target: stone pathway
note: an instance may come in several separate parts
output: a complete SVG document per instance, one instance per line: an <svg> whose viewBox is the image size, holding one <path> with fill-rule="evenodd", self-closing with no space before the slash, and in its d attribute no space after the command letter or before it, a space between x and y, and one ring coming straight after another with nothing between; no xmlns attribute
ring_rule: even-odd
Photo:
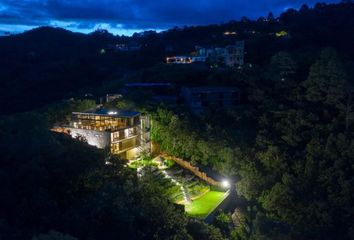
<svg viewBox="0 0 354 240"><path fill-rule="evenodd" d="M163 173L166 178L168 178L174 183L178 186L180 187L184 197L184 200L186 204L190 204L191 202L190 194L189 193L188 189L179 182L165 171L165 170L160 171Z"/></svg>

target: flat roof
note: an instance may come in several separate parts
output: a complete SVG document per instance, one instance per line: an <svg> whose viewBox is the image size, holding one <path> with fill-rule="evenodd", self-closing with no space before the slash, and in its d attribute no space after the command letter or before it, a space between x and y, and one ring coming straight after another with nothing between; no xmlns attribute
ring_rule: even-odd
<svg viewBox="0 0 354 240"><path fill-rule="evenodd" d="M130 117L134 117L140 115L140 113L135 111L129 111L114 109L108 109L100 108L102 109L97 109L92 111L80 112L73 112L73 114L88 114L104 116L121 117L126 118Z"/></svg>

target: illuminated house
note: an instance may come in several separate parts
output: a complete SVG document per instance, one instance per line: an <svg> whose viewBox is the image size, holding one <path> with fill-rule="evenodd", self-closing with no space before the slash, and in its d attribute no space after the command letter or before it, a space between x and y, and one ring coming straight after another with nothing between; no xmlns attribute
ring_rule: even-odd
<svg viewBox="0 0 354 240"><path fill-rule="evenodd" d="M72 115L71 127L66 128L66 132L75 138L85 141L89 144L102 149L106 148L110 149L111 153L119 156L124 159L131 159L136 158L141 152L150 152L150 121L148 116L142 116L139 112L117 111L119 110L109 111L103 108L98 110L89 112L73 112Z"/></svg>
<svg viewBox="0 0 354 240"><path fill-rule="evenodd" d="M197 114L203 112L206 108L215 109L226 109L234 107L240 104L240 90L236 87L185 87L181 89L181 94L185 101L185 105L189 107L192 111Z"/></svg>
<svg viewBox="0 0 354 240"><path fill-rule="evenodd" d="M219 47L205 48L196 46L196 54L192 56L175 56L166 58L166 62L169 64L188 64L202 62L208 62L214 64L221 63L229 67L240 66L244 64L244 41L236 41L235 45L231 45L224 47Z"/></svg>
<svg viewBox="0 0 354 240"><path fill-rule="evenodd" d="M169 64L188 64L192 63L192 57L188 56L174 56L172 57L168 57L166 58L166 62Z"/></svg>

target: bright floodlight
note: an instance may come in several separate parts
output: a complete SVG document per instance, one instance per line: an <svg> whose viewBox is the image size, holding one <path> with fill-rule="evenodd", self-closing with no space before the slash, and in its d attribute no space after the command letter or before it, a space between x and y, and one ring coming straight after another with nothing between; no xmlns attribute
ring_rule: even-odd
<svg viewBox="0 0 354 240"><path fill-rule="evenodd" d="M225 188L229 188L230 187L230 183L226 180L223 180L222 183L222 187Z"/></svg>
<svg viewBox="0 0 354 240"><path fill-rule="evenodd" d="M118 113L115 111L110 111L109 110L108 115L116 115Z"/></svg>

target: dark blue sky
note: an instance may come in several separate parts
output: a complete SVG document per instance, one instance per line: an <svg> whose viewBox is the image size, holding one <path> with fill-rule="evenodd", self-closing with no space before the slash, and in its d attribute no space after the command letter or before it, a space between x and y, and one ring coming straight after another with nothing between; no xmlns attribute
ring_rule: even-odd
<svg viewBox="0 0 354 240"><path fill-rule="evenodd" d="M135 31L152 29L161 30L176 26L205 24L226 22L230 20L237 20L244 16L251 18L257 18L260 16L265 16L271 11L276 15L288 8L298 8L304 3L311 6L318 1L306 0L0 0L0 31L20 32L34 27L46 25L63 27L73 31L85 32L90 32L100 27L107 29L116 34L122 34L129 35ZM325 0L324 2L339 2L339 0Z"/></svg>

